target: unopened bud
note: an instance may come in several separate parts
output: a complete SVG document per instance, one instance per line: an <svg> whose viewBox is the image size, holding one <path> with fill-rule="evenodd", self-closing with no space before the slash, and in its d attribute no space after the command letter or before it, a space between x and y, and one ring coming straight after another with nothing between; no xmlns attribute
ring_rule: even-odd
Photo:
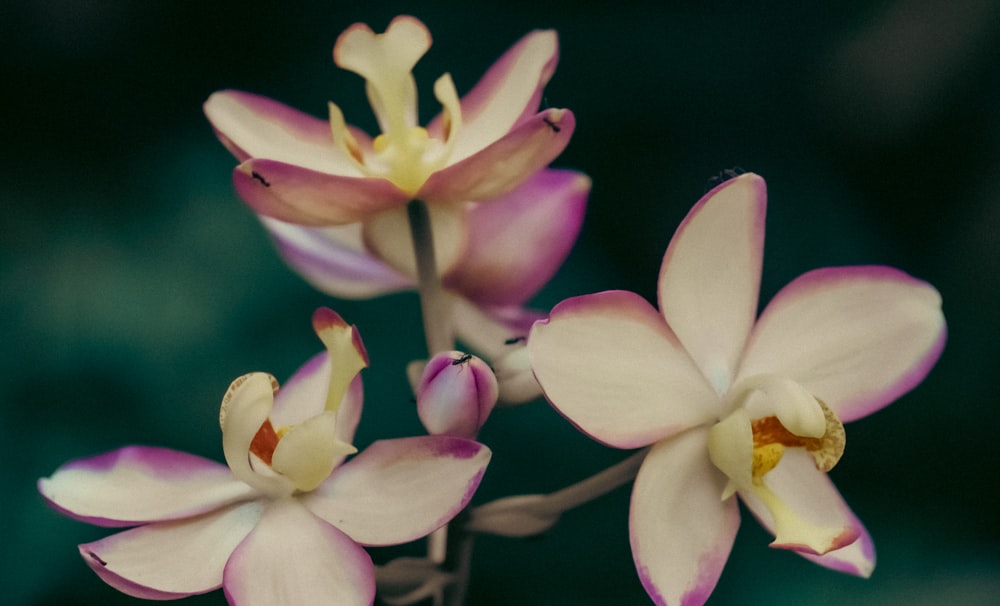
<svg viewBox="0 0 1000 606"><path fill-rule="evenodd" d="M428 433L474 438L496 404L498 393L497 380L489 366L480 358L457 351L448 351L436 355L427 363L416 391L418 415Z"/></svg>

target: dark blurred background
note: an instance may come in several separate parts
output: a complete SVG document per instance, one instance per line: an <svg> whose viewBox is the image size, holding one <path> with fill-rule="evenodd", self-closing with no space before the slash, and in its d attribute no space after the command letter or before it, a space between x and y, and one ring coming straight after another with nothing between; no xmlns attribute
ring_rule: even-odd
<svg viewBox="0 0 1000 606"><path fill-rule="evenodd" d="M308 321L315 306L330 305L361 329L372 357L359 443L420 432L402 370L422 349L416 296L407 294L365 302L337 302L313 291L280 262L255 219L230 189L231 157L214 138L200 107L214 89L237 88L262 93L322 117L334 99L354 124L375 128L360 79L333 66L330 52L338 32L360 20L381 31L395 14L412 13L429 25L436 43L417 69L424 121L436 113L430 83L447 70L465 92L492 61L530 28L556 28L562 57L545 102L575 110L579 129L556 165L584 170L595 180L588 217L573 256L535 302L545 308L566 297L611 288L631 289L653 299L659 261L678 222L720 171L737 167L765 176L770 198L763 300L805 270L827 265L882 263L900 267L940 288L951 335L943 357L923 385L881 413L848 426L849 448L832 477L875 538L880 562L867 582L822 569L792 554L767 548L768 536L748 517L711 604L993 604L1000 594L997 353L1000 246L1000 4L987 0L910 0L820 3L522 1L325 2L64 0L6 0L0 9L2 132L0 240L0 453L2 464L0 571L4 605L137 604L106 586L81 562L74 546L108 533L62 517L45 507L33 483L66 461L133 443L163 445L221 460L217 405L232 378L262 369L284 379L319 346ZM546 536L530 541L485 538L477 543L470 604L647 604L633 568L626 535L628 488L574 511ZM496 452L479 498L552 490L596 472L626 455L590 442L542 403L497 412L481 436ZM224 604L221 591L187 604Z"/></svg>

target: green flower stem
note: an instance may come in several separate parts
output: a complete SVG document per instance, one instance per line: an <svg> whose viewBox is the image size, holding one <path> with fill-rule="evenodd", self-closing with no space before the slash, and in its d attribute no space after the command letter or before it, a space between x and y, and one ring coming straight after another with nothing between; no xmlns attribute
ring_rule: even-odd
<svg viewBox="0 0 1000 606"><path fill-rule="evenodd" d="M407 211L416 262L418 287L425 337L429 357L439 352L455 349L451 322L450 301L442 286L437 266L431 220L427 206L422 200L410 200L407 206ZM448 524L431 533L427 540L427 553L429 561L439 565L445 563L447 556ZM433 600L434 606L442 606L445 601L444 593L455 594L446 590L443 592L436 592ZM467 580L457 583L463 588Z"/></svg>
<svg viewBox="0 0 1000 606"><path fill-rule="evenodd" d="M406 207L412 238L416 262L418 285L425 336L429 356L455 348L451 324L450 301L442 286L437 267L430 215L426 204L419 200L411 200Z"/></svg>

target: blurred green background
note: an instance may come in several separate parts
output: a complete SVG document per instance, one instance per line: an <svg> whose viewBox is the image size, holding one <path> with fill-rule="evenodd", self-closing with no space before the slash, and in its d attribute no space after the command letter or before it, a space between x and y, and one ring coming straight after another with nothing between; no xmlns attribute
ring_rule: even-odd
<svg viewBox="0 0 1000 606"><path fill-rule="evenodd" d="M134 443L168 446L221 460L217 405L231 379L261 369L283 378L320 347L308 321L315 306L330 305L360 328L372 357L359 443L420 432L402 370L422 349L416 296L402 295L366 302L336 302L311 290L280 262L256 220L230 189L231 157L215 139L200 110L211 91L230 87L261 93L320 116L334 99L352 122L374 129L360 79L333 66L329 52L339 31L360 20L381 31L396 13L413 13L430 27L436 43L417 69L424 121L437 112L429 85L446 70L465 92L492 61L529 29L555 27L561 36L561 63L546 92L548 105L573 108L579 123L573 141L555 165L586 171L595 182L583 235L565 267L535 302L545 308L569 296L611 288L631 289L653 299L659 261L678 222L721 170L737 167L764 175L770 191L763 301L793 277L816 266L889 263L931 282L942 291L950 338L942 359L921 387L878 414L848 426L849 448L831 476L874 536L880 562L867 582L816 567L792 554L767 548L768 536L748 517L711 604L994 604L1000 594L997 347L1000 252L1000 4L986 0L912 0L818 3L525 1L313 2L118 0L7 0L0 14L3 119L0 212L0 447L3 604L43 606L139 603L107 587L81 562L74 546L108 533L58 515L44 505L33 483L66 461ZM626 529L628 489L623 489L569 514L551 533L531 541L486 538L477 543L470 604L647 604L631 563ZM557 489L626 456L585 439L543 403L497 412L481 436L496 452L478 498ZM185 603L223 604L220 591Z"/></svg>

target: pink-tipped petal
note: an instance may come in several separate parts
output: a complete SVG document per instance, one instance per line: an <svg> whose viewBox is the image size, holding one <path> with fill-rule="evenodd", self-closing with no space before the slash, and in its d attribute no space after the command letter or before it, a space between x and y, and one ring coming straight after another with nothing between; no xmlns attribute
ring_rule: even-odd
<svg viewBox="0 0 1000 606"><path fill-rule="evenodd" d="M431 175L415 197L432 203L455 203L473 200L489 200L511 191L531 175L545 167L557 157L567 145L575 127L575 118L568 109L551 109L542 112L523 122L501 138L483 148L474 154Z"/></svg>
<svg viewBox="0 0 1000 606"><path fill-rule="evenodd" d="M812 455L800 448L787 448L779 464L762 478L765 484L796 518L788 527L790 532L771 543L772 547L787 549L804 554L823 555L845 547L855 542L861 537L864 530L857 518L844 501L826 473L817 469ZM741 490L740 495L746 505L765 528L775 535L776 524L773 513L756 495ZM826 546L819 550L808 544L813 538L823 536Z"/></svg>
<svg viewBox="0 0 1000 606"><path fill-rule="evenodd" d="M249 159L233 170L233 183L238 195L254 212L286 222L309 226L335 226L361 221L385 210L404 205L410 197L387 179L334 175L287 163L268 159Z"/></svg>
<svg viewBox="0 0 1000 606"><path fill-rule="evenodd" d="M730 553L740 521L736 499L720 499L727 481L708 459L705 429L697 429L657 443L643 462L633 488L629 528L633 555L640 580L655 604L675 606L697 606L705 603L715 587Z"/></svg>
<svg viewBox="0 0 1000 606"><path fill-rule="evenodd" d="M533 31L520 40L493 64L473 89L460 100L463 126L452 157L456 161L472 155L503 136L516 125L537 112L543 89L553 74L558 60L558 40L555 31ZM439 116L428 127L430 132L440 137L441 121Z"/></svg>
<svg viewBox="0 0 1000 606"><path fill-rule="evenodd" d="M553 309L549 319L535 324L528 340L528 349L533 370L547 398L556 409L580 429L595 439L617 448L636 448L717 418L718 399L656 310L640 296L626 291L610 291L565 300Z"/></svg>
<svg viewBox="0 0 1000 606"><path fill-rule="evenodd" d="M153 600L175 599L217 589L223 583L223 570L233 551L252 529L260 517L260 506L256 501L192 518L151 524L127 530L98 541L78 546L81 555L90 567L109 585L131 596Z"/></svg>
<svg viewBox="0 0 1000 606"><path fill-rule="evenodd" d="M446 287L477 303L490 305L521 304L535 294L551 279L568 255L582 226L591 180L583 174L564 170L542 170L508 194L490 202L475 205L468 213L468 246L458 263L442 278Z"/></svg>
<svg viewBox="0 0 1000 606"><path fill-rule="evenodd" d="M763 312L751 337L740 372L741 378L764 372L788 377L822 400L845 422L865 416L888 404L917 385L927 374L940 355L945 341L945 325L939 293L930 285L892 268L876 266L858 266L820 269L802 275L779 292Z"/></svg>
<svg viewBox="0 0 1000 606"><path fill-rule="evenodd" d="M766 191L763 178L748 173L728 181L710 191L692 208L675 233L664 256L658 284L659 306L665 318L701 370L720 394L731 385L742 352L756 315L763 255Z"/></svg>
<svg viewBox="0 0 1000 606"><path fill-rule="evenodd" d="M175 519L204 513L234 502L251 498L256 494L251 487L236 479L225 465L187 453L162 448L130 446L93 457L74 461L62 466L51 477L38 480L39 491L53 507L74 518L101 526L128 526L154 521Z"/></svg>
<svg viewBox="0 0 1000 606"><path fill-rule="evenodd" d="M860 529L860 535L858 539L849 545L820 556L804 553L798 554L803 557L821 566L840 572L863 578L869 578L873 572L876 560L875 548L871 537L860 521L855 518L855 526Z"/></svg>
<svg viewBox="0 0 1000 606"><path fill-rule="evenodd" d="M261 216L262 222L272 237L279 253L287 263L317 290L339 298L350 299L366 299L412 287L412 281L405 277L365 250L361 237L361 223L323 228L301 226Z"/></svg>
<svg viewBox="0 0 1000 606"><path fill-rule="evenodd" d="M242 606L256 606L331 604L350 606L367 606L373 603L375 592L374 566L365 550L336 528L317 518L293 498L272 503L265 509L257 526L236 549L225 568L224 577L225 594L230 603Z"/></svg>
<svg viewBox="0 0 1000 606"><path fill-rule="evenodd" d="M347 463L336 469L329 479L314 491L303 497L303 501L315 514L341 529L357 542L366 545L387 545L407 542L426 535L446 523L466 505L477 488L491 454L486 447L470 440L446 436L425 436L411 438L377 441Z"/></svg>
<svg viewBox="0 0 1000 606"><path fill-rule="evenodd" d="M253 158L265 158L322 172L360 178L361 174L352 162L340 152L333 142L329 123L262 96L234 90L215 92L204 104L204 111L219 138L240 162Z"/></svg>

